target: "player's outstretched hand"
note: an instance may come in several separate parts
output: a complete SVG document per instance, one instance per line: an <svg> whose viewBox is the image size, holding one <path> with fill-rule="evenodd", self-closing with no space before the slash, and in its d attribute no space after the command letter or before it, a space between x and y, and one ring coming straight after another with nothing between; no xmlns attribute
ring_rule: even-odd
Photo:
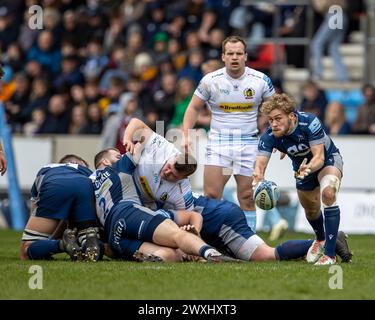
<svg viewBox="0 0 375 320"><path fill-rule="evenodd" d="M133 155L134 153L134 143L132 141L124 139L123 142L123 144L125 148L126 152L128 152Z"/></svg>
<svg viewBox="0 0 375 320"><path fill-rule="evenodd" d="M307 158L304 158L304 159L300 166L298 171L295 173L295 177L299 179L303 179L308 176L311 172L311 169L309 164L307 164Z"/></svg>

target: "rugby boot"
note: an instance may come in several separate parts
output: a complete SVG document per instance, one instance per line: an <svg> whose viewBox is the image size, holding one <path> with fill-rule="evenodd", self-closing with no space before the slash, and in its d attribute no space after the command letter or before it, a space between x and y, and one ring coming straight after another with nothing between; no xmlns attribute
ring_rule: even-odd
<svg viewBox="0 0 375 320"><path fill-rule="evenodd" d="M83 245L84 251L84 255L85 261L93 262L97 262L98 260L102 259L104 247L101 241L99 240L98 235L96 228L92 227L85 229L86 238L85 236L85 241Z"/></svg>
<svg viewBox="0 0 375 320"><path fill-rule="evenodd" d="M336 246L335 251L337 255L341 258L341 262L350 263L353 255L349 248L348 242L347 241L348 235L343 232L344 231L339 231L337 237L336 242Z"/></svg>
<svg viewBox="0 0 375 320"><path fill-rule="evenodd" d="M317 262L314 263L315 266L332 265L336 264L336 257L333 257L333 258L327 255L322 255Z"/></svg>
<svg viewBox="0 0 375 320"><path fill-rule="evenodd" d="M71 257L69 258L73 261L79 260L81 257L82 250L77 241L77 230L75 229L66 229L63 234L63 236L61 242L62 250L66 252Z"/></svg>
<svg viewBox="0 0 375 320"><path fill-rule="evenodd" d="M310 247L307 253L306 259L308 263L315 263L324 253L324 245L325 241L322 241L314 240L313 244Z"/></svg>
<svg viewBox="0 0 375 320"><path fill-rule="evenodd" d="M225 262L240 263L244 261L237 259L236 259L229 256L223 254L215 250L209 254L208 253L207 259L206 257L207 262L215 262L213 263Z"/></svg>

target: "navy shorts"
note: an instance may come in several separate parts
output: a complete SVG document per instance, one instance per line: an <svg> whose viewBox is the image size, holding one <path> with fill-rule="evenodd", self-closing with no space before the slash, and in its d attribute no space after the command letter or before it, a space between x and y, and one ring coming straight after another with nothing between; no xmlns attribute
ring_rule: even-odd
<svg viewBox="0 0 375 320"><path fill-rule="evenodd" d="M123 238L125 239L120 240L118 245L115 250L112 249L115 255L114 258L118 259L122 259L131 261L135 260L133 256L136 251L140 248L144 241L131 239Z"/></svg>
<svg viewBox="0 0 375 320"><path fill-rule="evenodd" d="M69 174L57 177L43 181L41 187L39 194L39 198L36 204L36 209L33 214L38 217L61 220L65 220L69 218L76 222L88 221L97 219L93 186L90 179L81 175L73 174Z"/></svg>
<svg viewBox="0 0 375 320"><path fill-rule="evenodd" d="M255 234L248 225L243 211L236 205L230 202L226 201L211 210L203 210L202 214L203 218L203 222L201 236L204 241L212 246L235 256L246 241Z"/></svg>
<svg viewBox="0 0 375 320"><path fill-rule="evenodd" d="M329 166L333 166L340 170L341 174L343 174L343 163L342 156L338 153L333 153L325 159L325 162L322 168L316 172L313 173L309 175L303 179L296 179L296 187L298 190L307 191L311 191L320 186L320 184L318 180L318 175L321 170L325 167Z"/></svg>
<svg viewBox="0 0 375 320"><path fill-rule="evenodd" d="M117 254L121 254L124 250L121 245L121 240L126 239L140 240L142 242L152 242L153 235L155 230L167 217L159 214L147 208L133 202L127 201L118 203L111 211L110 214L105 223L105 228L108 235L108 242L112 250Z"/></svg>

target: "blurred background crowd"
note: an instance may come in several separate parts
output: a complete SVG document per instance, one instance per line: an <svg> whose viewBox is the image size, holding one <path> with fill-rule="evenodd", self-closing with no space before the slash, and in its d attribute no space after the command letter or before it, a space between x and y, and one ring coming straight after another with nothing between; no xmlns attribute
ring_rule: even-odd
<svg viewBox="0 0 375 320"><path fill-rule="evenodd" d="M7 120L13 132L27 135L48 134L94 134L103 136L103 146L116 145L121 148L120 137L131 117L141 118L154 129L156 120L164 121L165 129L181 125L184 113L196 86L203 75L221 67L221 44L226 36L235 34L243 36L248 42L248 65L269 74L278 90L283 92L283 80L272 69L275 59L268 45L263 45L262 40L275 34L274 20L278 18L278 28L275 32L281 37L303 36L307 33L304 16L307 6L291 5L278 5L278 16L274 14L275 6L267 2L231 0L178 0L174 1L140 0L112 0L108 1L88 0L16 0L0 1L0 52L5 74L0 91L0 100L4 103ZM325 124L330 134L375 134L375 90L373 84L364 85L359 89L360 98L350 122L345 115L345 106L339 101L330 101L325 91L319 87L319 73L312 70L310 79L304 84L298 100L300 110L316 113ZM348 41L347 36L351 31L359 29L359 18L367 10L363 1L352 1L344 6L348 18L342 42ZM280 45L286 64L306 68L305 53L309 46ZM29 7L36 4L43 8L43 29L29 28ZM317 33L325 18L314 6L313 35ZM199 118L199 127L208 128L210 116L207 110ZM265 122L261 118L260 129L264 128ZM339 81L349 80L338 76Z"/></svg>

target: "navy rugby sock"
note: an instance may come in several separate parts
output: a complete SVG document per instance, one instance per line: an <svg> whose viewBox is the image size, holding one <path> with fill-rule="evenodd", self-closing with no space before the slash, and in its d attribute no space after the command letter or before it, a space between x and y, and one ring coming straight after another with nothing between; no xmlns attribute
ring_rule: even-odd
<svg viewBox="0 0 375 320"><path fill-rule="evenodd" d="M305 256L313 242L313 240L289 240L277 246L275 251L276 259L279 260L291 260L301 258Z"/></svg>
<svg viewBox="0 0 375 320"><path fill-rule="evenodd" d="M326 235L325 248L325 255L327 255L331 257L335 257L335 252L336 240L338 232L340 220L340 210L338 206L331 206L333 207L328 207L324 209L324 215Z"/></svg>
<svg viewBox="0 0 375 320"><path fill-rule="evenodd" d="M217 252L217 250L212 247L208 245L205 245L201 247L199 251L199 255L202 257L207 259L208 255L212 253L213 252Z"/></svg>
<svg viewBox="0 0 375 320"><path fill-rule="evenodd" d="M311 220L307 219L310 224L312 227L316 235L316 239L319 241L323 241L325 240L324 225L324 221L322 213L320 211L320 214L318 218L314 220Z"/></svg>
<svg viewBox="0 0 375 320"><path fill-rule="evenodd" d="M58 253L63 252L60 248L60 241L58 240L39 240L35 241L29 246L27 250L27 254L30 259L44 259L48 258L52 255Z"/></svg>

